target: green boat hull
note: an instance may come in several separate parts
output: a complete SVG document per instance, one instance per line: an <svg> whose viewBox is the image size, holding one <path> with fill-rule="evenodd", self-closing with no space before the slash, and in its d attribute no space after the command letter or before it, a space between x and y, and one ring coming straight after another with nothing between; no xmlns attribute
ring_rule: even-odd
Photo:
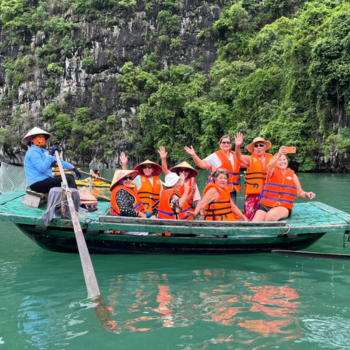
<svg viewBox="0 0 350 350"><path fill-rule="evenodd" d="M138 236L117 234L101 233L95 234L84 234L90 254L240 254L270 252L273 250L295 250L304 249L313 244L325 234L321 233L300 234L292 237L288 235L284 237L222 238L209 238L197 237L193 235L189 237L164 237L156 235L152 236ZM65 229L56 229L50 228L43 230L31 225L17 224L17 227L26 235L43 249L56 252L73 253L78 253L76 240L73 232L70 232Z"/></svg>
<svg viewBox="0 0 350 350"><path fill-rule="evenodd" d="M230 254L269 252L276 250L298 250L306 248L314 243L326 233L329 234L343 232L348 233L350 229L350 215L334 208L318 202L296 203L291 217L283 221L273 222L226 222L147 219L109 216L109 202L98 202L98 211L88 212L79 219L89 251L93 254ZM0 196L0 221L12 222L26 235L43 249L58 252L78 253L72 220L56 218L51 220L49 226L45 226L42 217L47 207L44 203L37 208L30 207L22 203L25 191L14 191ZM148 233L148 235L133 235L129 233Z"/></svg>

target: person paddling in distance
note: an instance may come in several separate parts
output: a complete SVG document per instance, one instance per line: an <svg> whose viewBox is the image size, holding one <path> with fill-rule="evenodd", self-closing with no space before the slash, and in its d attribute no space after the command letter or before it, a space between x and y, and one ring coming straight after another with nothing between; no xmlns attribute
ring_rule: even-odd
<svg viewBox="0 0 350 350"><path fill-rule="evenodd" d="M212 173L213 182L209 182L205 188L203 194L203 199L198 204L194 212L187 213L188 216L195 217L204 207L205 211L205 216L201 215L199 219L210 221L237 221L237 218L247 221L249 220L247 219L232 200L229 190L227 186L229 177L228 171L224 169L218 169Z"/></svg>
<svg viewBox="0 0 350 350"><path fill-rule="evenodd" d="M248 220L252 220L258 207L261 193L266 180L267 172L266 168L269 161L273 158L272 154L265 152L271 148L271 143L265 140L261 137L257 137L247 146L247 150L253 154L249 155L242 155L241 151L241 147L243 143L243 133L238 132L235 138L235 152L240 162L247 167L244 190L245 194L244 199L244 213Z"/></svg>
<svg viewBox="0 0 350 350"><path fill-rule="evenodd" d="M198 174L198 171L194 169L191 165L184 161L174 166L168 170L167 163L167 157L168 153L166 151L165 147L162 146L158 151L162 161L162 168L165 175L170 174L168 173L173 172L179 175L184 174L184 184L181 186L180 191L183 195L184 191L184 186L187 182L189 186L189 191L187 200L190 205L194 208L201 198L200 193L198 187L196 183L196 178Z"/></svg>
<svg viewBox="0 0 350 350"><path fill-rule="evenodd" d="M162 189L161 181L158 175L162 174L162 167L159 165L149 160L147 160L135 166L134 170L137 170L139 174L134 180L133 183L136 187L135 190L138 194L142 200L147 217L157 214L158 207L161 189ZM127 164L128 158L123 151L120 156L120 158L124 170L128 169L127 168Z"/></svg>
<svg viewBox="0 0 350 350"><path fill-rule="evenodd" d="M191 212L191 207L188 203L187 199L188 199L189 186L187 182L184 185L184 192L181 194L180 189L184 181L183 175L180 176L173 172L169 172L165 177L165 182L162 182L164 188L161 192L160 198L159 207L157 218L164 219L194 220L192 217L188 217L186 213Z"/></svg>
<svg viewBox="0 0 350 350"><path fill-rule="evenodd" d="M296 174L288 166L287 151L284 146L280 148L278 153L272 158L267 166L267 179L262 191L259 205L253 221L276 221L287 218L291 216L295 197L313 199L316 195L312 192L305 192L302 188L299 180Z"/></svg>
<svg viewBox="0 0 350 350"><path fill-rule="evenodd" d="M61 187L62 177L58 176L53 177L52 172L52 164L56 161L56 157L54 155L55 151L58 150L58 146L53 146L50 151L44 149L45 145L53 138L53 135L37 127L35 127L27 133L22 140L22 144L27 145L31 145L24 158L24 168L27 181L31 190L41 193L48 193L52 187ZM78 179L82 178L79 170L71 164L61 160L62 165L64 169L70 170L74 171ZM69 174L66 174L67 183L70 188L77 188L73 175Z"/></svg>
<svg viewBox="0 0 350 350"><path fill-rule="evenodd" d="M203 160L199 158L194 149L193 146L189 147L185 146L184 148L187 153L191 155L196 165L202 169L209 169L211 174L216 170L220 168L228 171L229 175L228 184L227 186L229 189L231 197L234 203L236 203L236 192L239 192L241 190L240 183L240 176L239 172L241 164L235 153L231 150L232 146L232 142L229 135L224 135L219 141L220 150L215 152L211 154ZM213 181L211 175L210 175L207 181L207 184Z"/></svg>

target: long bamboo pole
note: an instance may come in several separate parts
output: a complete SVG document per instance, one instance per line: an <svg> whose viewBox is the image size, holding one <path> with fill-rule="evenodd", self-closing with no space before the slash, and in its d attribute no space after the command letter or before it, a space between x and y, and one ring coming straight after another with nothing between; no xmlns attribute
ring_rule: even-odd
<svg viewBox="0 0 350 350"><path fill-rule="evenodd" d="M57 150L55 153L56 160L59 167L64 186L66 190L69 209L70 209L72 220L79 253L84 275L86 285L88 293L88 297L91 299L95 299L99 298L101 294L99 288L90 256L80 224L75 209L71 193L69 189L67 181L58 152Z"/></svg>

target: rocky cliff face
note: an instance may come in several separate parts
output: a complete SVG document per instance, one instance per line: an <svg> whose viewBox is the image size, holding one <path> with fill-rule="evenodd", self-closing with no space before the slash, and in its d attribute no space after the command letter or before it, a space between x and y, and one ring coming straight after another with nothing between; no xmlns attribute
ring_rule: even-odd
<svg viewBox="0 0 350 350"><path fill-rule="evenodd" d="M137 101L122 101L120 88L116 76L126 62L132 62L136 65L140 65L150 53L155 53L161 69L174 64L190 64L195 61L199 64L202 71L208 71L217 57L215 45L216 37L200 39L198 34L204 29L211 27L219 17L222 5L220 1L205 2L197 0L179 2L177 7L169 1L139 2L131 8L120 11L102 10L92 15L75 13L72 6L65 8L51 2L48 12L51 16L61 16L65 23L72 24L67 35L56 35L49 31L37 31L23 30L21 44L15 43L7 38L9 29L0 28L1 47L0 52L1 61L19 62L12 72L10 65L0 67L0 126L12 132L2 131L3 145L0 158L8 162L21 163L25 150L20 144L20 138L32 127L37 125L48 130L54 125L51 119L43 117L43 111L52 104L59 111L71 117L77 109L87 107L92 119L107 121L108 116L114 116L120 132L105 142L110 142L110 154L104 156L103 151L87 152L87 156L80 156L78 152L73 152L64 156L67 160L88 166L93 156L93 166L118 166L119 153L127 144L123 137L131 126L130 119L136 113ZM62 46L62 40L66 40L69 48ZM60 147L65 150L64 141ZM47 59L50 54L56 57ZM81 121L82 126L87 121ZM163 13L163 17L158 14Z"/></svg>
<svg viewBox="0 0 350 350"><path fill-rule="evenodd" d="M237 53L265 24L269 24L282 16L295 16L298 6L304 2L298 0L285 2L291 9L284 13L275 1L269 2L214 0L209 3L201 0L77 0L73 1L57 0L13 0L22 6L8 6L0 16L0 160L21 165L26 149L19 141L32 127L37 126L54 133L66 160L78 165L94 167L120 167L119 155L123 151L142 150L145 145L139 142L138 149L133 143L136 138L129 135L140 126L136 116L138 106L148 98L142 95L146 88L137 86L143 78L142 73L152 73L152 69L159 72L173 65L186 65L196 72L207 73L218 57L219 34L226 43L226 55L238 62L237 67L246 66L248 72L260 69L259 57L251 64L254 59L247 50ZM339 154L336 146L331 149L327 158L320 156L326 134L316 134L317 141L312 153L317 171L350 171L350 159L347 153ZM345 107L334 102L327 112L326 128L333 129L335 137L341 129L349 129L350 123ZM230 112L235 97L228 90L224 100ZM220 28L216 31L212 29L222 12L224 17ZM129 157L129 167L145 159ZM131 76L138 70L126 68L130 65L142 68L138 77ZM258 17L259 11L261 16L250 29L251 37L246 36L250 24ZM225 5L228 9L233 3L236 11L223 12ZM222 129L228 128L226 120ZM129 79L123 80L124 75L129 75ZM239 8L243 2L246 9ZM131 80L135 85L127 86ZM237 72L238 81L242 76ZM271 16L274 7L276 14ZM160 79L155 84L161 85Z"/></svg>

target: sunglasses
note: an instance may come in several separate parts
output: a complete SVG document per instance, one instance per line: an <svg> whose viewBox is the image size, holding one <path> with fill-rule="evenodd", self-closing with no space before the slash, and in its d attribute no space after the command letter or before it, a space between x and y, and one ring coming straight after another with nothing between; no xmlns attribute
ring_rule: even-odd
<svg viewBox="0 0 350 350"><path fill-rule="evenodd" d="M225 144L232 144L232 142L230 141L223 141L220 143Z"/></svg>
<svg viewBox="0 0 350 350"><path fill-rule="evenodd" d="M185 172L190 172L190 169L184 168L182 168L178 170L180 172L178 173Z"/></svg>
<svg viewBox="0 0 350 350"><path fill-rule="evenodd" d="M149 165L145 165L147 166L143 166L143 169L153 169L153 166Z"/></svg>
<svg viewBox="0 0 350 350"><path fill-rule="evenodd" d="M259 144L254 144L254 148L258 148L259 147L263 148L265 145L266 144L263 143Z"/></svg>
<svg viewBox="0 0 350 350"><path fill-rule="evenodd" d="M133 178L132 176L127 176L129 177L125 177L124 176L123 181L130 180L131 180L132 182Z"/></svg>

